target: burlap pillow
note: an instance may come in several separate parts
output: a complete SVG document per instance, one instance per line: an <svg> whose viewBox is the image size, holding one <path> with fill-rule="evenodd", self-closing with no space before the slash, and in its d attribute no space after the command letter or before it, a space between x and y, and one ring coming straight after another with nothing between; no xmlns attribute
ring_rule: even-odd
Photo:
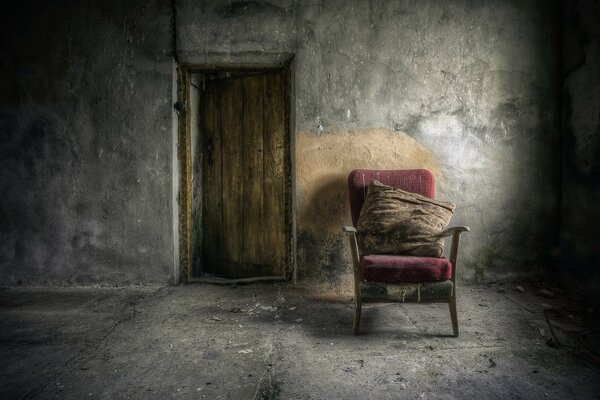
<svg viewBox="0 0 600 400"><path fill-rule="evenodd" d="M361 210L357 225L359 250L364 254L408 254L420 256L441 257L443 250L444 240L438 235L447 227L455 207L452 203L435 200L421 195L404 191L400 189L388 186L374 180L369 185L367 196Z"/></svg>

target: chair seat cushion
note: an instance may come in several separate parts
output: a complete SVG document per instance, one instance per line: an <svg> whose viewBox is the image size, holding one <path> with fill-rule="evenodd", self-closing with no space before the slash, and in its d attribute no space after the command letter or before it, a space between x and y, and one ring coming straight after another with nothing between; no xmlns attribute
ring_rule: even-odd
<svg viewBox="0 0 600 400"><path fill-rule="evenodd" d="M402 255L365 255L361 261L362 280L374 282L401 283L411 283L434 282L444 281L451 278L452 270L452 265L446 258L426 257L422 257Z"/></svg>

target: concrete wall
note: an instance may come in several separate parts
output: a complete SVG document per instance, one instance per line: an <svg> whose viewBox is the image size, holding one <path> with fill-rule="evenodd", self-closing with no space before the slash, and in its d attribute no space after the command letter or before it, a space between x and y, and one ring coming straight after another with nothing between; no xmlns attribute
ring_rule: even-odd
<svg viewBox="0 0 600 400"><path fill-rule="evenodd" d="M64 1L13 2L12 8L3 6L0 28L0 133L0 284L64 284L169 282L173 276L172 174L172 79L170 5L164 1L146 1L108 2L99 0L82 2Z"/></svg>
<svg viewBox="0 0 600 400"><path fill-rule="evenodd" d="M468 279L492 279L529 274L550 264L558 242L558 129L556 113L558 95L553 8L540 3L497 1L276 1L262 2L182 1L178 15L178 42L181 58L188 63L238 63L273 62L294 55L295 79L297 212L298 222L298 267L300 277L312 277L335 283L349 274L349 255L339 226L349 221L344 179L351 169L359 167L395 168L430 167L438 179L438 196L458 203L454 224L469 224L474 231L464 239L462 276Z"/></svg>
<svg viewBox="0 0 600 400"><path fill-rule="evenodd" d="M182 63L275 63L294 57L295 164L299 276L338 284L349 276L349 255L339 227L349 222L344 177L356 167L399 168L426 167L438 178L438 197L457 203L454 224L467 224L474 230L464 240L462 278L491 280L533 274L550 266L558 242L559 130L555 120L558 100L555 10L544 1L344 1L183 1L178 2L176 41ZM3 141L0 180L1 208L0 249L1 283L168 282L172 273L174 249L172 180L172 88L170 0L122 2L93 1L82 4L24 5L2 24L2 98L0 106Z"/></svg>
<svg viewBox="0 0 600 400"><path fill-rule="evenodd" d="M562 273L590 291L600 292L600 258L597 221L600 221L600 23L600 2L589 0L567 2L563 12L564 17L564 54L563 61L564 81L563 159L562 212L561 237Z"/></svg>

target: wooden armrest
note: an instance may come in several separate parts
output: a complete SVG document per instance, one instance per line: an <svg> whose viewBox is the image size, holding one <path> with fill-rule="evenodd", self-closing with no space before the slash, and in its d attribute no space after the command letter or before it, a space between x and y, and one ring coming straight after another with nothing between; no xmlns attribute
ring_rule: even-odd
<svg viewBox="0 0 600 400"><path fill-rule="evenodd" d="M357 233L357 229L355 227L349 226L344 226L343 229L344 232L347 233Z"/></svg>
<svg viewBox="0 0 600 400"><path fill-rule="evenodd" d="M458 226L454 227L450 227L443 231L439 236L441 237L445 237L453 235L454 233L458 233L469 232L470 228L466 226Z"/></svg>
<svg viewBox="0 0 600 400"><path fill-rule="evenodd" d="M461 233L470 231L470 228L466 226L449 227L441 233L440 237L452 236L452 243L450 257L450 261L453 267L451 280L455 285L456 281L457 271L458 267L457 263L458 257L458 252L460 237Z"/></svg>

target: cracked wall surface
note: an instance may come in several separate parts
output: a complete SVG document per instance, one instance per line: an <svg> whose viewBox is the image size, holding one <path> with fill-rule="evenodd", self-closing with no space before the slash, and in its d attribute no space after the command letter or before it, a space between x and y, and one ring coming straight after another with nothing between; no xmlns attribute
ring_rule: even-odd
<svg viewBox="0 0 600 400"><path fill-rule="evenodd" d="M457 203L453 224L470 226L473 231L462 240L463 278L468 280L524 277L549 267L557 244L559 167L558 128L555 120L558 96L555 37L555 6L539 1L330 1L201 1L181 0L177 2L177 53L182 64L275 64L293 58L295 167L298 263L299 277L338 284L349 276L350 261L344 237L335 230L350 221L343 178L352 168L387 167L427 167L436 174L438 197ZM173 268L171 95L173 38L170 0L155 0L148 2L92 2L85 5L28 3L9 16L3 26L1 117L3 139L1 184L1 283L167 282Z"/></svg>
<svg viewBox="0 0 600 400"><path fill-rule="evenodd" d="M343 177L354 167L427 167L433 169L438 181L438 196L458 204L453 223L470 225L472 233L465 238L462 255L464 279L495 279L533 274L554 262L552 255L558 242L558 128L554 121L557 103L554 8L537 2L399 1L284 1L207 2L182 1L179 16L178 40L181 58L192 63L240 63L275 62L294 55L296 161L299 275L335 283L349 273L349 258L344 238L338 228L349 221Z"/></svg>

